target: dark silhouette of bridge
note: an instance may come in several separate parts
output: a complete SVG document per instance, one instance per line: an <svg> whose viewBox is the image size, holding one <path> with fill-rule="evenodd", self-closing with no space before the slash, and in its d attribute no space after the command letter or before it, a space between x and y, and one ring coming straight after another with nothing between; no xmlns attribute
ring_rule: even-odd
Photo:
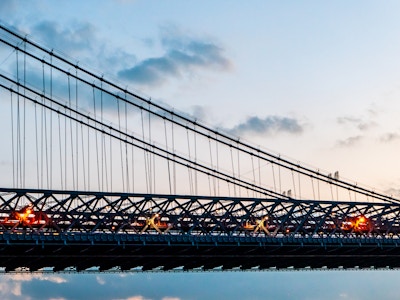
<svg viewBox="0 0 400 300"><path fill-rule="evenodd" d="M185 114L131 91L115 80L109 80L57 51L42 45L6 25L0 25L0 90L3 133L1 154L3 158L0 175L4 187L0 189L0 266L6 272L25 271L34 272L49 268L53 271L118 270L227 270L359 268L399 268L400 207L398 199L341 178L338 172L328 173L303 165L241 140L228 132L217 130Z"/></svg>

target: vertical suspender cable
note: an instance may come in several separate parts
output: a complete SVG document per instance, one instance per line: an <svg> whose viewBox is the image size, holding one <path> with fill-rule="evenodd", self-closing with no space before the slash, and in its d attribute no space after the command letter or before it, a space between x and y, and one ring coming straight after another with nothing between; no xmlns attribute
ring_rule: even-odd
<svg viewBox="0 0 400 300"><path fill-rule="evenodd" d="M50 171L49 178L50 176L49 184L50 182L50 189L52 189L53 176L52 172L53 166L52 160L53 156L52 145L53 147L53 123L52 125L53 114L54 113L50 112L50 163L49 167ZM51 54L50 56L50 99L53 99L53 81L52 83L53 78L53 74L52 61L53 56ZM49 106L50 104L50 109L53 105L51 101L50 100Z"/></svg>
<svg viewBox="0 0 400 300"><path fill-rule="evenodd" d="M235 179L235 175L234 160L232 151L232 147L230 144L230 154L231 158L232 174L234 181ZM236 193L236 185L237 184L233 183L233 190L235 198L237 196Z"/></svg>
<svg viewBox="0 0 400 300"><path fill-rule="evenodd" d="M75 122L76 146L75 150L76 154L76 188L79 189L79 134L78 129L79 125L78 122ZM77 62L75 69L76 80L75 85L75 98L76 110L78 110L78 63L80 62ZM77 113L75 117L78 118L78 114Z"/></svg>
<svg viewBox="0 0 400 300"><path fill-rule="evenodd" d="M71 152L71 156L72 176L72 180L73 184L72 185L74 190L76 190L75 179L74 159L74 154L73 137L73 133L72 118L70 118L70 128ZM69 103L68 101L69 107L72 107L71 94L70 78L68 74L68 91ZM70 115L71 117L72 113L70 110Z"/></svg>
<svg viewBox="0 0 400 300"><path fill-rule="evenodd" d="M42 170L44 169L46 173L46 179L47 189L49 186L49 182L48 161L48 157L47 136L47 115L44 106L42 108L42 146L44 149L44 151L42 147L42 152L45 155L42 154ZM46 85L45 82L45 68L44 60L42 60L42 70L43 88L43 92L42 103L45 104ZM43 184L43 180L42 178L42 182ZM44 176L44 174L41 175Z"/></svg>
<svg viewBox="0 0 400 300"><path fill-rule="evenodd" d="M56 114L58 115L58 136L59 146L60 154L59 152L60 158L60 176L61 186L61 190L64 190L63 181L63 172L62 155L62 147L61 130L61 125L60 114Z"/></svg>
<svg viewBox="0 0 400 300"><path fill-rule="evenodd" d="M148 168L148 159L147 161L148 154L144 149L143 151L144 156L145 172L145 177L147 193L151 192L150 191L148 173L149 175ZM141 115L142 134L142 139L145 140L144 122L143 112L142 108L140 111ZM144 148L146 147L145 145Z"/></svg>
<svg viewBox="0 0 400 300"><path fill-rule="evenodd" d="M20 188L20 103L19 90L20 88L18 83L17 88L17 105L16 126L16 186ZM19 84L19 61L18 50L17 48L16 55L16 65L17 81Z"/></svg>
<svg viewBox="0 0 400 300"><path fill-rule="evenodd" d="M95 136L96 153L97 163L97 175L98 189L100 190L102 189L101 184L101 176L100 172L101 172L100 168L99 159L98 138L97 130L96 129ZM95 88L93 85L93 104L94 114L94 118L97 119L96 102L95 92Z"/></svg>
<svg viewBox="0 0 400 300"><path fill-rule="evenodd" d="M240 159L239 155L240 153L239 148L238 148L237 149L237 155L238 169L237 176L240 182L240 175L241 177L240 170ZM239 195L240 198L241 196L241 189L242 188L238 187ZM239 147L239 140L236 142L238 143L237 146L238 147Z"/></svg>
<svg viewBox="0 0 400 300"><path fill-rule="evenodd" d="M275 177L274 164L271 164L273 179L274 187L274 191L277 192L276 180ZM281 186L279 192L280 193L282 193Z"/></svg>
<svg viewBox="0 0 400 300"><path fill-rule="evenodd" d="M167 133L166 122L165 117L163 121L164 125L165 143L165 147L167 151L167 168L168 173L169 187L170 194L172 194L171 174L170 167L170 160L168 158L169 158L168 140Z"/></svg>
<svg viewBox="0 0 400 300"><path fill-rule="evenodd" d="M320 184L319 186L320 181L318 179L317 181L317 185L318 195L318 199L321 199L320 192Z"/></svg>
<svg viewBox="0 0 400 300"><path fill-rule="evenodd" d="M300 200L302 198L301 191L301 186L300 173L296 173L298 174L298 178L299 192L299 196L298 196Z"/></svg>
<svg viewBox="0 0 400 300"><path fill-rule="evenodd" d="M82 160L83 178L83 184L84 190L88 190L86 188L86 173L85 158L84 141L84 135L83 124L81 123L81 136L82 154Z"/></svg>
<svg viewBox="0 0 400 300"><path fill-rule="evenodd" d="M154 192L153 191L153 169L153 163L152 158L153 160L153 156L150 152L149 155L149 179L150 193ZM150 121L151 115L150 111L151 107L149 102L148 107L148 126L149 142L151 146L152 144L151 125L151 119Z"/></svg>
<svg viewBox="0 0 400 300"><path fill-rule="evenodd" d="M217 157L216 155L217 163L217 171L219 171L219 153L218 142L216 139L216 151ZM220 195L220 181L218 178L217 182L218 186L217 185L218 190L216 191L218 191L218 195ZM216 137L217 139L217 134Z"/></svg>
<svg viewBox="0 0 400 300"><path fill-rule="evenodd" d="M173 181L174 193L176 196L176 163L174 159L173 164ZM175 144L174 127L174 123L172 122L171 121L172 138L172 153L175 154ZM173 118L173 114L171 117Z"/></svg>
<svg viewBox="0 0 400 300"><path fill-rule="evenodd" d="M212 156L212 154L211 141L209 137L208 139L210 159L211 169L213 170L214 168ZM214 197L216 193L215 190L215 179L213 176L213 183ZM210 195L212 195L211 190L211 185L210 188ZM210 183L209 181L209 186L210 184ZM210 177L209 175L208 177ZM208 179L210 180L210 178Z"/></svg>
<svg viewBox="0 0 400 300"><path fill-rule="evenodd" d="M280 193L282 193L282 189L281 174L281 170L280 165L278 165L278 169L279 181L279 185Z"/></svg>
<svg viewBox="0 0 400 300"><path fill-rule="evenodd" d="M150 173L151 171L150 176L152 180L151 189L151 193L155 193L156 189L156 173L155 158L155 154L151 154L150 152L150 160L151 164ZM152 132L151 128L152 124L151 123L152 115L150 111L151 111L151 103L149 99L148 113L149 133L149 141L153 146L154 142L152 139ZM153 150L154 153L154 147L152 150Z"/></svg>
<svg viewBox="0 0 400 300"><path fill-rule="evenodd" d="M132 163L132 193L136 192L135 191L135 147L131 146ZM132 145L134 141L132 138Z"/></svg>
<svg viewBox="0 0 400 300"><path fill-rule="evenodd" d="M256 185L256 178L255 173L254 158L252 153L251 156L252 169L253 177L253 184ZM253 197L256 197L255 192L253 189Z"/></svg>
<svg viewBox="0 0 400 300"><path fill-rule="evenodd" d="M101 154L102 160L104 164L102 162L102 184L104 187L104 174L105 176L105 183L106 189L104 190L108 190L108 177L107 158L106 138L106 135L102 133L101 138L101 145L102 149ZM101 108L100 106L101 112L101 119L102 125L104 122L104 112L103 105L104 107L103 100L103 81L101 81L100 84L101 88L100 92L100 96L101 104L100 102ZM102 130L104 130L104 126L102 126Z"/></svg>
<svg viewBox="0 0 400 300"><path fill-rule="evenodd" d="M15 162L15 155L14 136L14 121L13 102L13 95L12 90L10 90L11 116L11 123L12 141L12 164L13 184L13 188L16 188L16 179ZM36 109L36 104L35 107Z"/></svg>
<svg viewBox="0 0 400 300"><path fill-rule="evenodd" d="M23 116L24 121L23 128L23 181L22 186L24 187L26 186L25 182L26 178L26 98L24 97L24 107L23 106L24 114L24 118ZM24 87L26 86L26 40L24 40ZM24 95L25 97L26 93L26 90L24 88Z"/></svg>
<svg viewBox="0 0 400 300"><path fill-rule="evenodd" d="M110 152L110 192L113 192L113 163L112 144L112 140L111 136L109 137L110 145L109 144ZM111 135L112 130L110 125L110 133Z"/></svg>
<svg viewBox="0 0 400 300"><path fill-rule="evenodd" d="M101 162L102 160L101 167L101 180L102 190L107 191L108 184L107 183L107 175L104 174L107 172L106 159L107 157L105 149L105 135L101 133L100 139L101 137ZM105 123L104 122L103 107L103 94L102 87L103 83L101 80L100 85L101 88L100 93L100 119L102 124ZM106 187L104 190L104 182L106 182ZM104 126L102 125L102 130L103 132L104 130Z"/></svg>
<svg viewBox="0 0 400 300"><path fill-rule="evenodd" d="M293 186L294 198L297 198L296 187L295 181L294 174L293 170L291 170L292 178Z"/></svg>
<svg viewBox="0 0 400 300"><path fill-rule="evenodd" d="M65 131L64 138L64 163L65 175L64 177L65 183L64 185L65 189L68 189L68 183L67 176L68 172L67 171L68 167L67 160L68 155L67 154L67 118L68 117L64 117L64 133ZM65 106L65 111L64 109L65 116L67 116L68 112L67 110L67 106ZM69 90L69 73L68 75L68 92Z"/></svg>
<svg viewBox="0 0 400 300"><path fill-rule="evenodd" d="M130 192L130 185L129 172L128 153L128 143L125 143L125 155L126 173L126 182L127 192ZM128 132L127 113L127 101L125 101L125 132L126 136L128 136ZM125 92L125 100L127 96L127 95Z"/></svg>
<svg viewBox="0 0 400 300"><path fill-rule="evenodd" d="M259 184L260 188L262 186L261 179L261 169L260 154L258 149L258 170ZM276 185L275 187L275 192L276 190ZM261 196L261 193L260 194Z"/></svg>
<svg viewBox="0 0 400 300"><path fill-rule="evenodd" d="M121 169L122 179L123 191L126 192L125 187L124 171L123 160L123 154L122 145L122 141L120 141L120 157ZM117 99L118 116L118 120L119 130L121 133L121 121L120 106L119 99ZM120 132L120 136L121 138L121 134Z"/></svg>
<svg viewBox="0 0 400 300"><path fill-rule="evenodd" d="M188 166L189 183L190 191L190 193L193 194L193 188L192 171L189 165ZM191 160L190 142L189 135L189 130L187 126L186 130L187 140L188 150L189 160Z"/></svg>
<svg viewBox="0 0 400 300"><path fill-rule="evenodd" d="M316 200L315 189L314 188L314 184L313 177L309 177L311 178L312 189L313 195L313 200Z"/></svg>
<svg viewBox="0 0 400 300"><path fill-rule="evenodd" d="M195 131L196 125L196 123L194 123L193 127L194 129L193 133L194 139L194 159L195 165L197 162L197 136ZM195 194L198 195L198 177L197 170L194 170L194 178L195 190Z"/></svg>
<svg viewBox="0 0 400 300"><path fill-rule="evenodd" d="M87 182L88 190L90 190L91 183L91 179L90 174L91 174L90 165L91 158L90 147L90 129L88 125L87 130L87 162L88 160L87 165ZM89 124L89 119L88 122Z"/></svg>

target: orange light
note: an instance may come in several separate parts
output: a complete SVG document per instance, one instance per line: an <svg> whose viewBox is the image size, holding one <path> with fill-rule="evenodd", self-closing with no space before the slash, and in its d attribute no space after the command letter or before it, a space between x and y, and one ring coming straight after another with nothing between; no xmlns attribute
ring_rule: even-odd
<svg viewBox="0 0 400 300"><path fill-rule="evenodd" d="M365 222L365 217L361 216L359 219L359 222Z"/></svg>

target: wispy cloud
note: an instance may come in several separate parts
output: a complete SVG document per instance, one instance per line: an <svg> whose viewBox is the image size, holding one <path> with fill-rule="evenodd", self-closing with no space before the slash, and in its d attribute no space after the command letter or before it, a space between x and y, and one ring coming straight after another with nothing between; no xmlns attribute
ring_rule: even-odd
<svg viewBox="0 0 400 300"><path fill-rule="evenodd" d="M0 299L31 299L31 297L26 296L22 294L22 286L24 282L40 281L44 281L53 283L58 284L66 283L67 281L66 279L60 276L51 275L47 276L42 274L26 274L20 273L22 274L16 274L4 276L0 282ZM58 299L64 299L62 298L55 298Z"/></svg>
<svg viewBox="0 0 400 300"><path fill-rule="evenodd" d="M118 72L118 76L123 79L128 80L137 84L150 85L156 85L164 83L170 77L180 77L184 74L193 72L202 69L209 69L223 71L228 70L232 65L229 59L225 56L223 48L210 40L206 40L184 35L177 30L169 28L162 30L161 44L165 52L162 56L148 58L128 68L123 69Z"/></svg>
<svg viewBox="0 0 400 300"><path fill-rule="evenodd" d="M338 146L341 147L350 147L355 145L361 141L362 140L362 136L354 136L343 140L339 140L337 143Z"/></svg>
<svg viewBox="0 0 400 300"><path fill-rule="evenodd" d="M394 132L390 133L387 133L383 135L380 139L381 142L388 143L393 141L396 140L400 139L400 134L396 133L392 133Z"/></svg>
<svg viewBox="0 0 400 300"><path fill-rule="evenodd" d="M67 281L64 277L58 276L54 276L52 275L48 276L41 274L26 274L22 273L20 274L10 275L8 278L12 281L34 281L32 280L46 281L60 284L62 283L66 283Z"/></svg>
<svg viewBox="0 0 400 300"><path fill-rule="evenodd" d="M269 116L262 119L256 116L252 116L254 117L249 117L246 121L233 127L232 129L228 129L228 131L235 135L250 134L272 134L280 132L285 132L293 134L298 134L304 132L304 126L300 122L300 121L294 118L275 116Z"/></svg>
<svg viewBox="0 0 400 300"><path fill-rule="evenodd" d="M138 61L135 55L119 48L110 49L106 41L99 39L96 27L88 22L68 23L62 24L52 21L44 20L37 23L30 28L28 33L35 39L56 50L61 51L71 57L78 58L86 63L107 71L108 74L116 74L120 79L127 80L138 85L157 85L165 82L170 78L180 78L185 75L192 75L201 70L226 71L230 69L232 64L225 54L224 49L217 43L208 38L198 38L181 32L173 26L168 26L161 28L161 37L157 40L146 38L148 47L154 47L155 42L162 47L163 54Z"/></svg>
<svg viewBox="0 0 400 300"><path fill-rule="evenodd" d="M86 22L72 22L61 24L53 21L43 20L32 26L29 32L34 39L42 42L49 47L62 52L73 59L78 59L95 68L100 69L109 74L115 73L129 62L136 61L135 55L129 53L122 49L109 46L106 40L103 40L98 37L98 30L92 23Z"/></svg>
<svg viewBox="0 0 400 300"><path fill-rule="evenodd" d="M71 23L67 26L62 26L55 22L45 20L40 22L33 26L31 34L36 38L39 39L45 43L63 51L69 55L75 55L83 51L92 51L94 43L96 39L96 31L94 27L91 23Z"/></svg>
<svg viewBox="0 0 400 300"><path fill-rule="evenodd" d="M138 296L132 296L127 298L121 299L113 299L116 300L151 300L147 298L142 297L144 296L136 295Z"/></svg>
<svg viewBox="0 0 400 300"><path fill-rule="evenodd" d="M197 105L193 105L195 106L190 107L191 113L192 118L198 119L199 120L206 121L210 118L207 117L212 113L210 110L203 106Z"/></svg>
<svg viewBox="0 0 400 300"><path fill-rule="evenodd" d="M400 189L396 188L391 188L386 190L385 189L385 193L388 195L390 195L395 198L400 199Z"/></svg>
<svg viewBox="0 0 400 300"><path fill-rule="evenodd" d="M345 125L351 124L349 125L354 126L357 128L362 131L365 131L376 125L374 122L370 121L364 121L363 119L354 117L347 116L345 117L341 117L337 118L337 122L340 124Z"/></svg>
<svg viewBox="0 0 400 300"><path fill-rule="evenodd" d="M104 279L104 277L96 276L96 280L100 285L104 285L106 282Z"/></svg>

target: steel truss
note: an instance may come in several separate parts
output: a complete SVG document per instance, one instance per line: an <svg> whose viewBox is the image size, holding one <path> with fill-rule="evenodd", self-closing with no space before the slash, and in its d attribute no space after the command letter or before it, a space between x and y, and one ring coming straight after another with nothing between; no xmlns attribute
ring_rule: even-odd
<svg viewBox="0 0 400 300"><path fill-rule="evenodd" d="M20 232L47 233L80 233L153 234L214 236L303 237L318 237L322 236L346 239L356 236L390 238L398 238L400 233L400 205L386 202L357 202L315 201L276 198L271 199L195 196L87 192L15 189L0 188L0 232L5 233ZM27 208L31 210L30 215L23 210Z"/></svg>
<svg viewBox="0 0 400 300"><path fill-rule="evenodd" d="M399 222L400 205L385 202L373 203L314 201L305 201L282 199L231 198L188 196L37 190L1 188L0 193L0 267L5 267L5 271L23 270L36 271L49 266L54 271L83 271L94 266L104 271L114 268L122 271L139 267L143 271L158 268L165 271L176 268L208 270L218 267L225 269L239 268L243 270L279 268L331 268L400 267ZM362 226L348 226L360 218L364 218Z"/></svg>

